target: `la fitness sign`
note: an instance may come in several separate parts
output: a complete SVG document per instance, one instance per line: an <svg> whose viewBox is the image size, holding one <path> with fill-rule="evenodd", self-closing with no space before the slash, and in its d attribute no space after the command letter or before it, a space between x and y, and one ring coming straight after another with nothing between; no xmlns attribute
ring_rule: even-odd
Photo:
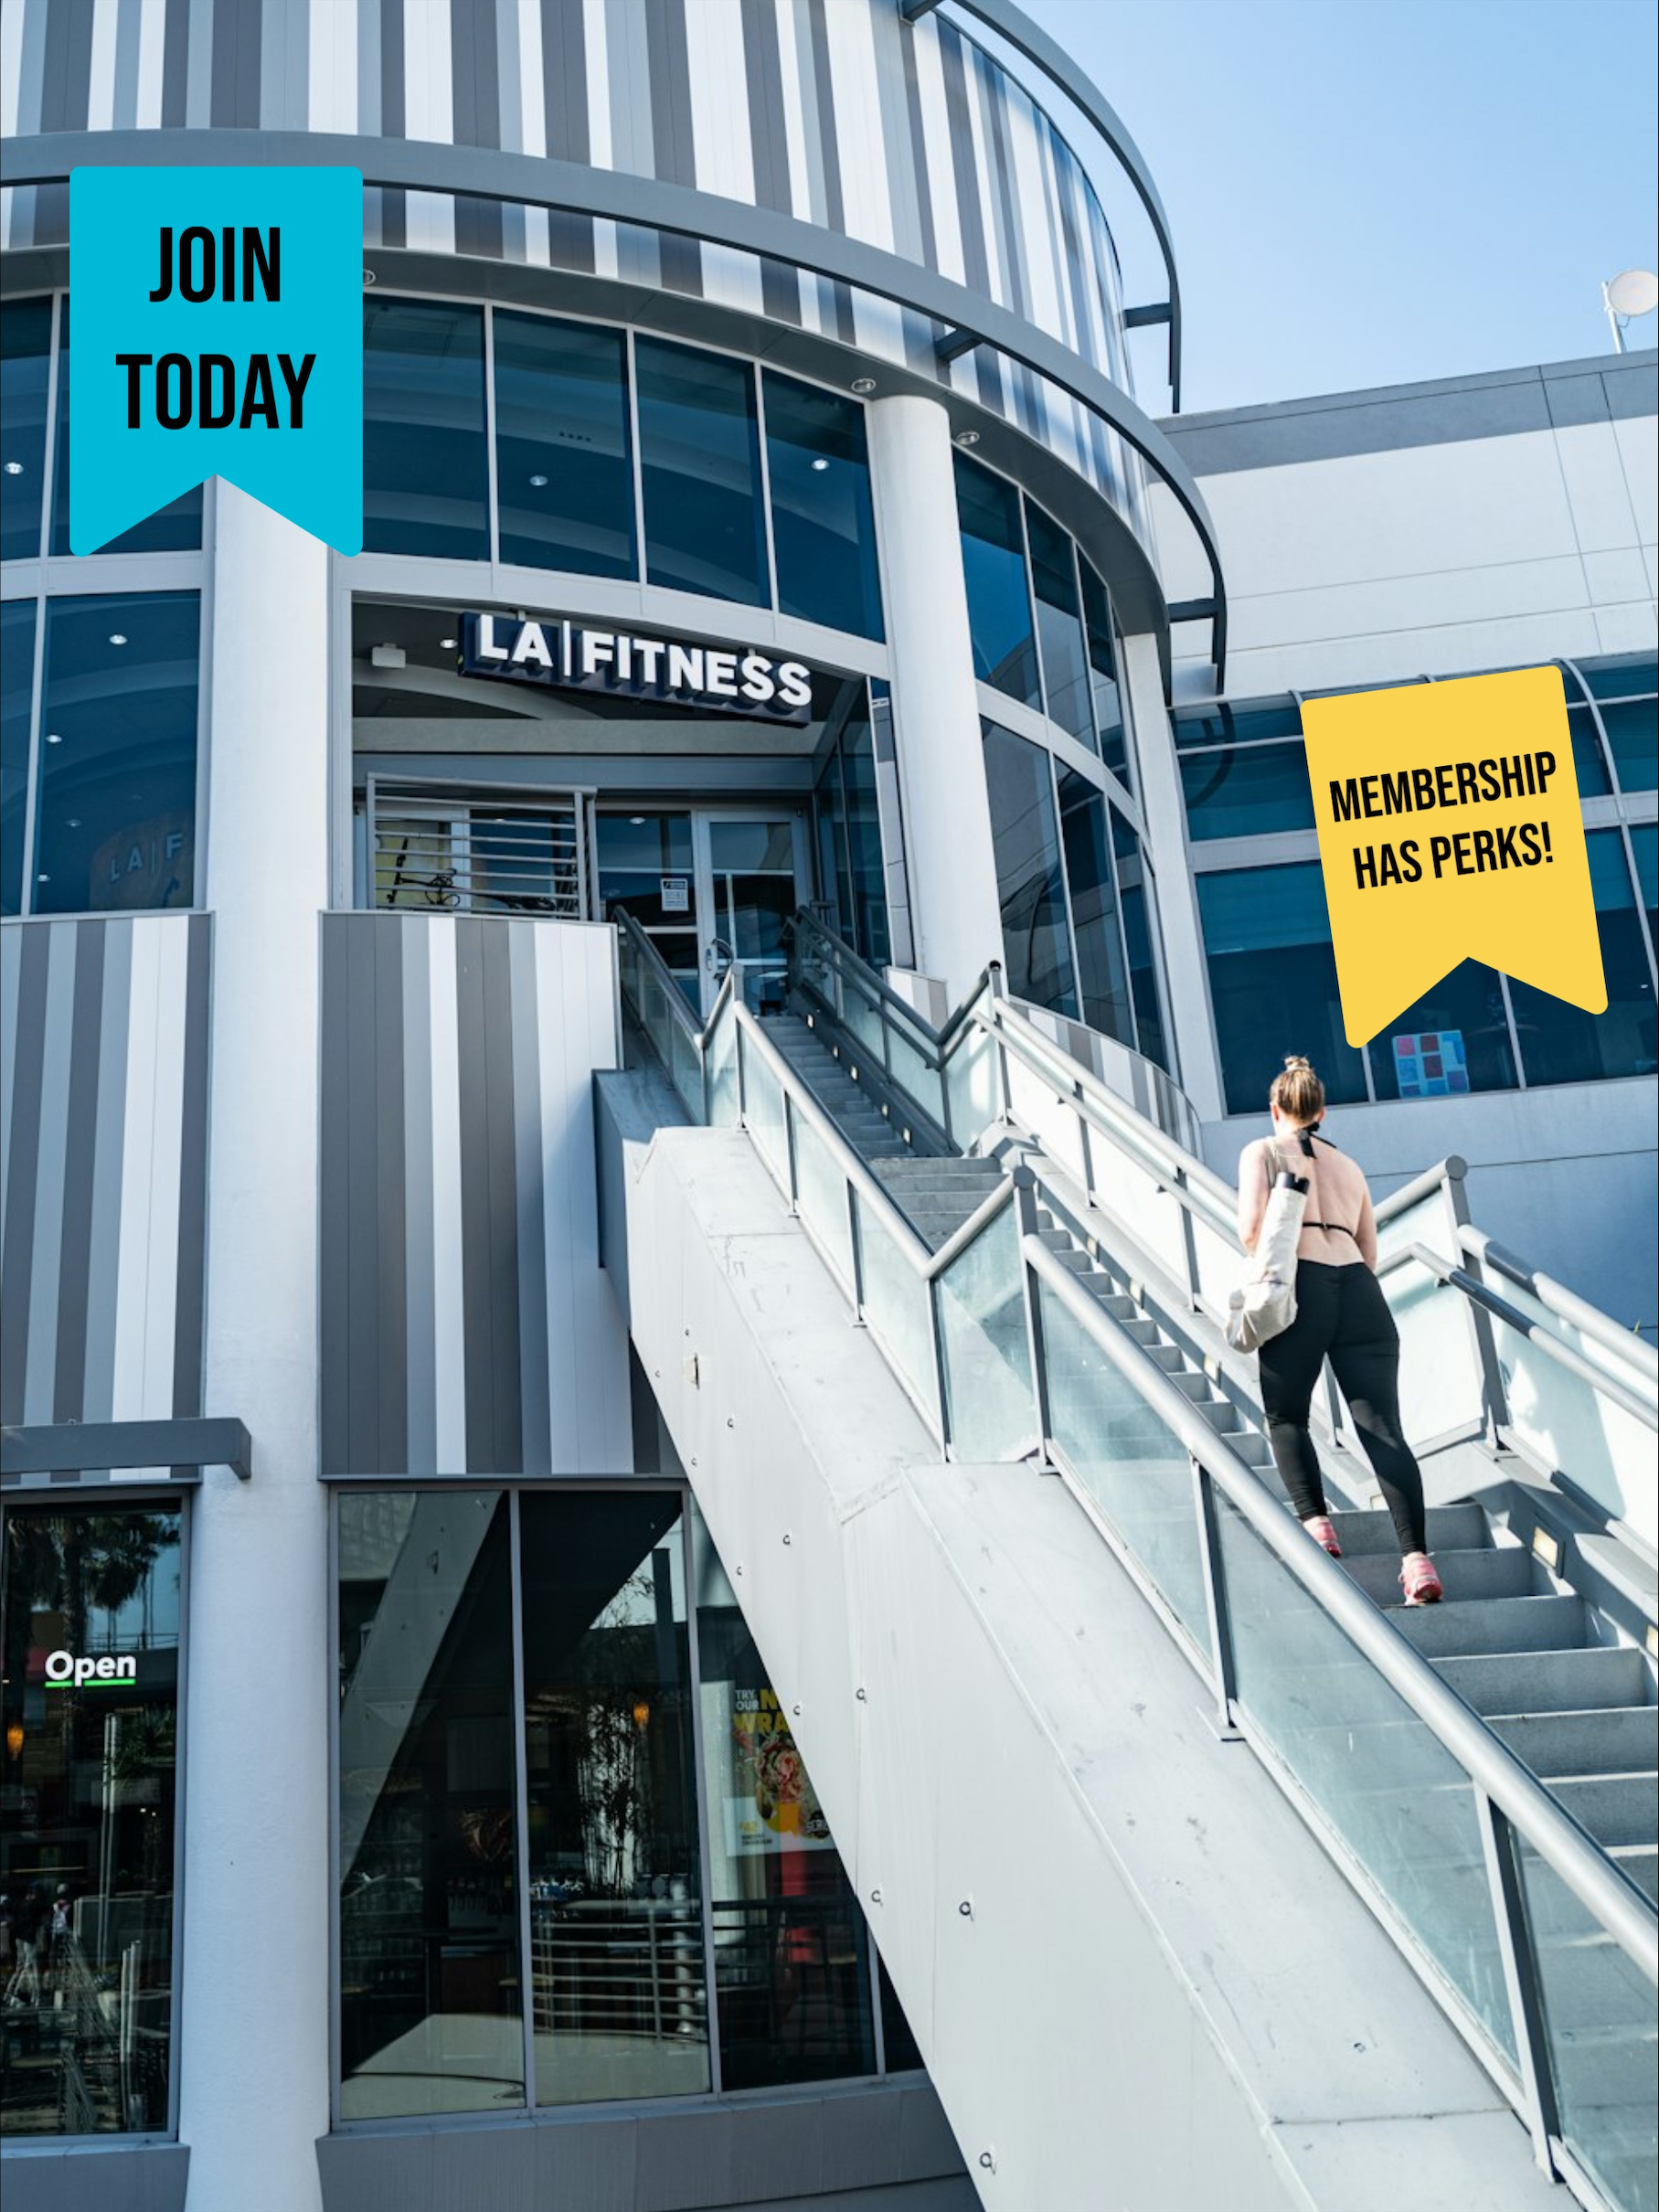
<svg viewBox="0 0 1659 2212"><path fill-rule="evenodd" d="M458 669L462 675L626 697L800 727L811 719L811 670L798 660L779 660L757 649L656 638L557 620L529 620L474 611L463 615Z"/></svg>

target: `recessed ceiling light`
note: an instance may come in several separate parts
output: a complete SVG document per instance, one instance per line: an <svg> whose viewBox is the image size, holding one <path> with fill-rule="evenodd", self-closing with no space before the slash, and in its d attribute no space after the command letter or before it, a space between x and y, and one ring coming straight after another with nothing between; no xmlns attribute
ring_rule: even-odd
<svg viewBox="0 0 1659 2212"><path fill-rule="evenodd" d="M16 461L8 461L4 464L5 473L9 476L17 476L23 473L23 464Z"/></svg>
<svg viewBox="0 0 1659 2212"><path fill-rule="evenodd" d="M376 273L372 269L365 267L363 271L363 282L366 286L372 286L378 282Z"/></svg>
<svg viewBox="0 0 1659 2212"><path fill-rule="evenodd" d="M854 393L862 395L871 393L877 389L876 378L868 376L862 376L853 379L850 388Z"/></svg>
<svg viewBox="0 0 1659 2212"><path fill-rule="evenodd" d="M80 818L77 817L68 817L66 825L73 829L78 829L82 825Z"/></svg>
<svg viewBox="0 0 1659 2212"><path fill-rule="evenodd" d="M545 473L536 473L529 476L528 481L533 488L545 488L549 481Z"/></svg>
<svg viewBox="0 0 1659 2212"><path fill-rule="evenodd" d="M981 434L975 430L968 429L956 434L955 441L959 446L969 448L976 445L980 441Z"/></svg>
<svg viewBox="0 0 1659 2212"><path fill-rule="evenodd" d="M452 637L445 637L439 640L440 650L452 650L456 648L457 641Z"/></svg>
<svg viewBox="0 0 1659 2212"><path fill-rule="evenodd" d="M46 741L50 745L57 745L62 742L61 733L48 733Z"/></svg>
<svg viewBox="0 0 1659 2212"><path fill-rule="evenodd" d="M822 456L814 458L810 464L813 471L821 473L826 471L830 465L828 460Z"/></svg>
<svg viewBox="0 0 1659 2212"><path fill-rule="evenodd" d="M129 642L125 633L115 633L110 634L108 642L113 646L120 647L123 646Z"/></svg>
<svg viewBox="0 0 1659 2212"><path fill-rule="evenodd" d="M647 817L639 814L629 818L630 826L643 826Z"/></svg>
<svg viewBox="0 0 1659 2212"><path fill-rule="evenodd" d="M45 884L49 883L51 879L49 874L42 872L37 874L37 880L38 883Z"/></svg>

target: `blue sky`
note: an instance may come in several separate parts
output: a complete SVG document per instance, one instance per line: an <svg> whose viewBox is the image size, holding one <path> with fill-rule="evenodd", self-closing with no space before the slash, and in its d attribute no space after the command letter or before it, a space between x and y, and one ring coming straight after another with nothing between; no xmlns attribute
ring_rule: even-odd
<svg viewBox="0 0 1659 2212"><path fill-rule="evenodd" d="M1023 4L1086 68L1141 146L1171 217L1186 317L1185 411L1595 355L1611 348L1599 286L1624 267L1655 268L1655 126L1659 12L1643 0L1023 0ZM1119 200L1111 207L1133 298L1161 298L1148 230ZM1142 402L1162 413L1168 396L1136 342ZM1659 316L1632 324L1630 346L1654 346Z"/></svg>

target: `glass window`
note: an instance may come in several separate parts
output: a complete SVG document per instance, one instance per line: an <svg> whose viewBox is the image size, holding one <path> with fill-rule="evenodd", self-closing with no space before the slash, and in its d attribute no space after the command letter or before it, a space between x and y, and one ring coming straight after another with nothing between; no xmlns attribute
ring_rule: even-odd
<svg viewBox="0 0 1659 2212"><path fill-rule="evenodd" d="M596 818L600 906L604 915L620 907L645 931L695 1006L700 1005L700 991L692 831L689 813L654 811L638 814L601 813Z"/></svg>
<svg viewBox="0 0 1659 2212"><path fill-rule="evenodd" d="M34 558L40 553L52 307L49 297L9 302L0 318L0 559Z"/></svg>
<svg viewBox="0 0 1659 2212"><path fill-rule="evenodd" d="M769 481L780 611L879 640L883 631L864 410L856 401L766 370L763 377Z"/></svg>
<svg viewBox="0 0 1659 2212"><path fill-rule="evenodd" d="M1072 543L1069 536L1027 500L1026 509L1047 711L1049 718L1092 750L1096 749L1090 663L1086 647Z"/></svg>
<svg viewBox="0 0 1659 2212"><path fill-rule="evenodd" d="M831 751L814 791L815 818L818 846L818 888L820 898L834 909L835 932L852 943L856 919L846 840L845 806L839 745Z"/></svg>
<svg viewBox="0 0 1659 2212"><path fill-rule="evenodd" d="M1159 961L1154 940L1155 918L1147 872L1143 866L1138 835L1115 807L1111 815L1135 1023L1134 1043L1141 1053L1168 1072L1172 1065L1163 1012Z"/></svg>
<svg viewBox="0 0 1659 2212"><path fill-rule="evenodd" d="M199 612L197 593L63 598L48 602L32 904L37 914L188 908L194 900Z"/></svg>
<svg viewBox="0 0 1659 2212"><path fill-rule="evenodd" d="M0 1598L5 1779L0 1817L0 1880L9 1953L4 1971L5 2064L0 2068L0 2130L6 2137L165 2132L169 2126L177 1705L180 1676L180 1509L171 1505L103 1510L8 1507Z"/></svg>
<svg viewBox="0 0 1659 2212"><path fill-rule="evenodd" d="M1603 706L1600 711L1622 789L1628 792L1654 790L1659 776L1659 699L1650 698Z"/></svg>
<svg viewBox="0 0 1659 2212"><path fill-rule="evenodd" d="M1608 1004L1604 1013L1595 1016L1512 977L1510 990L1524 1071L1529 1086L1654 1073L1659 1065L1654 980L1639 921L1635 896L1620 830L1603 830L1588 834L1586 843L1599 924Z"/></svg>
<svg viewBox="0 0 1659 2212"><path fill-rule="evenodd" d="M1659 664L1651 651L1609 656L1591 664L1579 664L1579 671L1590 694L1599 700L1631 697L1659 692Z"/></svg>
<svg viewBox="0 0 1659 2212"><path fill-rule="evenodd" d="M1647 918L1651 942L1659 952L1659 825L1649 824L1631 826L1629 835L1635 861L1640 900Z"/></svg>
<svg viewBox="0 0 1659 2212"><path fill-rule="evenodd" d="M483 314L478 308L370 297L364 300L364 550L484 560L489 556Z"/></svg>
<svg viewBox="0 0 1659 2212"><path fill-rule="evenodd" d="M1605 795L1611 791L1611 783L1601 741L1595 728L1591 709L1583 704L1569 707L1568 716L1571 734L1576 779L1580 798Z"/></svg>
<svg viewBox="0 0 1659 2212"><path fill-rule="evenodd" d="M1232 746L1218 751L1181 754L1180 762L1189 832L1196 841L1313 828L1314 817L1304 749L1301 744Z"/></svg>
<svg viewBox="0 0 1659 2212"><path fill-rule="evenodd" d="M1196 881L1228 1111L1265 1115L1269 1088L1288 1053L1303 1053L1315 1064L1332 1104L1363 1101L1367 1095L1363 1055L1345 1041L1321 867L1313 863L1200 875Z"/></svg>
<svg viewBox="0 0 1659 2212"><path fill-rule="evenodd" d="M867 1929L806 1769L706 1528L693 1517L702 1727L710 1857L709 1868L723 2085L732 2090L874 2073L875 2049Z"/></svg>
<svg viewBox="0 0 1659 2212"><path fill-rule="evenodd" d="M753 371L744 363L643 336L636 341L639 424L645 523L647 575L653 584L748 604L770 605Z"/></svg>
<svg viewBox="0 0 1659 2212"><path fill-rule="evenodd" d="M988 720L982 727L1001 909L1007 986L1013 995L1077 1018L1078 1013L1048 753Z"/></svg>
<svg viewBox="0 0 1659 2212"><path fill-rule="evenodd" d="M1465 960L1414 1004L1398 1015L1368 1046L1374 1091L1378 1100L1428 1098L1515 1088L1516 1074L1501 979L1496 970Z"/></svg>
<svg viewBox="0 0 1659 2212"><path fill-rule="evenodd" d="M21 911L37 606L33 601L0 602L0 914L16 915Z"/></svg>
<svg viewBox="0 0 1659 2212"><path fill-rule="evenodd" d="M520 1500L533 2019L537 2101L546 2105L705 2092L710 2084L684 1547L679 1494L646 1492L624 1495L526 1494Z"/></svg>
<svg viewBox="0 0 1659 2212"><path fill-rule="evenodd" d="M66 294L60 303L55 424L51 551L58 556L69 554L70 471L69 300ZM199 484L97 550L111 553L134 553L199 548L202 541L202 488Z"/></svg>
<svg viewBox="0 0 1659 2212"><path fill-rule="evenodd" d="M958 452L955 457L955 480L975 675L1034 708L1041 706L1018 495L1014 487Z"/></svg>
<svg viewBox="0 0 1659 2212"><path fill-rule="evenodd" d="M339 1503L340 2027L343 2117L358 2120L519 2107L525 2100L518 1900L515 1873L514 1663L507 1499L499 1492L428 1490L418 1493L346 1493Z"/></svg>
<svg viewBox="0 0 1659 2212"><path fill-rule="evenodd" d="M1103 794L1081 776L1068 771L1058 773L1058 799L1083 1016L1088 1025L1133 1048L1135 1038L1123 945L1120 931L1109 839L1108 807Z"/></svg>
<svg viewBox="0 0 1659 2212"><path fill-rule="evenodd" d="M872 728L867 712L861 709L849 716L839 742L844 766L854 926L853 942L860 956L874 966L884 966L891 957Z"/></svg>
<svg viewBox="0 0 1659 2212"><path fill-rule="evenodd" d="M1079 570L1099 750L1104 763L1127 782L1131 781L1125 707L1119 682L1118 634L1105 586L1090 563L1079 556Z"/></svg>
<svg viewBox="0 0 1659 2212"><path fill-rule="evenodd" d="M884 2048L885 2068L888 2074L923 2070L924 2062L914 2035L883 1962L877 1958Z"/></svg>
<svg viewBox="0 0 1659 2212"><path fill-rule="evenodd" d="M510 562L606 578L632 578L637 575L633 484L625 340L621 331L497 310L493 320L500 559Z"/></svg>
<svg viewBox="0 0 1659 2212"><path fill-rule="evenodd" d="M1173 718L1175 742L1178 748L1220 745L1242 745L1275 739L1303 739L1300 716L1295 699L1288 697L1250 701L1236 706L1223 703L1201 707L1177 709Z"/></svg>

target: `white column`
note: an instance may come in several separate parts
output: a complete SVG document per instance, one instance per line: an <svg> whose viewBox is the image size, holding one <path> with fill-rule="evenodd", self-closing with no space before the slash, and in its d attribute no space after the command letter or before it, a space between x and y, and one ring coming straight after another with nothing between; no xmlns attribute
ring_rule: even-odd
<svg viewBox="0 0 1659 2212"><path fill-rule="evenodd" d="M221 481L213 504L207 894L214 914L205 1404L210 1412L241 1416L252 1434L252 1481L210 1472L197 1503L191 1561L180 2037L181 2137L190 2149L188 2212L303 2212L321 2204L314 2141L328 2129L329 2019L327 1509L317 1474L318 913L327 901L327 551L319 542Z"/></svg>
<svg viewBox="0 0 1659 2212"><path fill-rule="evenodd" d="M1185 803L1164 694L1156 635L1147 633L1122 640L1123 672L1136 742L1140 801L1156 888L1168 996L1167 1016L1173 1031L1180 1083L1202 1120L1214 1121L1225 1111L1208 1010L1206 962L1186 836Z"/></svg>
<svg viewBox="0 0 1659 2212"><path fill-rule="evenodd" d="M954 489L953 452L946 408L930 398L907 395L875 400L867 412L889 646L896 746L903 799L918 969L946 983L951 1005L960 1004L984 966L1003 953L999 902Z"/></svg>

